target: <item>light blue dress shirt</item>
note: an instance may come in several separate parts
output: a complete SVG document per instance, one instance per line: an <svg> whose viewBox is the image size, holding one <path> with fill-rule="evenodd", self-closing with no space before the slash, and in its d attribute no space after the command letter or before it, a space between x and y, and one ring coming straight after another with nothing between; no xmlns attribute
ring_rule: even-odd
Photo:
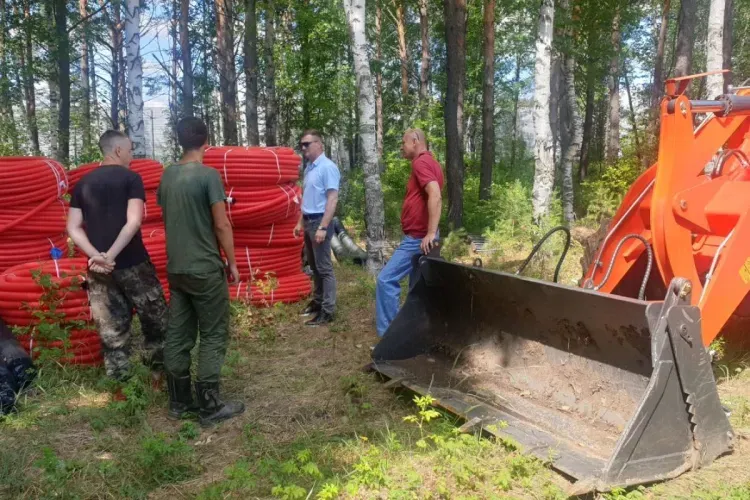
<svg viewBox="0 0 750 500"><path fill-rule="evenodd" d="M338 167L328 158L322 153L313 163L306 167L304 175L302 205L301 207L303 214L323 214L325 210L328 190L339 190L340 174Z"/></svg>

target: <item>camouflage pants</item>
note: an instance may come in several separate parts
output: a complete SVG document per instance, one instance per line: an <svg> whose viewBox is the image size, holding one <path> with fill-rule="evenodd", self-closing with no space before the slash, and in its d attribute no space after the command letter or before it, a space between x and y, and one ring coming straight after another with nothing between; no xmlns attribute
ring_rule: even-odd
<svg viewBox="0 0 750 500"><path fill-rule="evenodd" d="M149 260L133 267L117 270L108 275L89 272L87 281L92 314L101 339L107 376L120 380L127 378L130 366L132 310L135 309L140 320L144 342L144 363L153 370L163 370L163 346L168 317L168 309L162 288L153 265Z"/></svg>

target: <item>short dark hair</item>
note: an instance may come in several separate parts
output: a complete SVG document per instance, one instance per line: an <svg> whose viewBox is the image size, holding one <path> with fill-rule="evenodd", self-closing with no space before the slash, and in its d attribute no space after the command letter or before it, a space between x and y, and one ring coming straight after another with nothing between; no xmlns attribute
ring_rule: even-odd
<svg viewBox="0 0 750 500"><path fill-rule="evenodd" d="M206 143L208 136L208 131L204 122L200 119L196 117L185 117L178 122L176 128L178 142L185 152L198 149Z"/></svg>
<svg viewBox="0 0 750 500"><path fill-rule="evenodd" d="M128 138L127 134L118 130L111 129L104 132L100 137L98 144L101 151L104 155L112 151L116 144L119 140Z"/></svg>
<svg viewBox="0 0 750 500"><path fill-rule="evenodd" d="M323 138L322 133L315 129L307 129L301 134L300 139L308 135L309 135L316 137L322 144L323 142Z"/></svg>

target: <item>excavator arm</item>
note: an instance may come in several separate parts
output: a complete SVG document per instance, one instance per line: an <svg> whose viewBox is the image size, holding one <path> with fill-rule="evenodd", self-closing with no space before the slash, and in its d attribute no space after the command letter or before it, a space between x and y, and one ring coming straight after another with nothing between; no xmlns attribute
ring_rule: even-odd
<svg viewBox="0 0 750 500"><path fill-rule="evenodd" d="M584 288L636 298L661 299L667 284L677 277L689 280L693 289L692 304L700 308L703 345L707 346L720 334L731 337L734 342L742 343L739 325L744 325L741 305L750 291L750 249L741 243L749 241L750 221L750 179L747 156L750 151L750 96L746 90L711 101L692 101L683 95L666 95L661 104L661 125L658 161L637 180L625 197L583 281ZM668 82L668 91L682 91L690 77ZM707 112L714 113L695 128L695 114Z"/></svg>

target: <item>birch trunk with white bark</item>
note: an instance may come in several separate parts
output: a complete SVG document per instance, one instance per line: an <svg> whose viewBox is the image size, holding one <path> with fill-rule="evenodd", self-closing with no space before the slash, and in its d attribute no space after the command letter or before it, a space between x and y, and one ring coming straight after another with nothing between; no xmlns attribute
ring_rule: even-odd
<svg viewBox="0 0 750 500"><path fill-rule="evenodd" d="M368 57L368 43L365 33L366 26L365 21L365 0L343 0L350 33L354 67L358 91L357 96L359 112L359 133L362 150L365 192L365 220L367 228L367 239L366 248L368 256L367 270L375 276L383 266L384 234L384 203L376 148L375 103L373 84Z"/></svg>
<svg viewBox="0 0 750 500"><path fill-rule="evenodd" d="M706 48L707 56L707 71L723 70L724 58L723 44L724 42L724 27L726 0L711 0L710 5L708 24L707 44ZM720 73L718 74L708 75L706 83L707 87L708 98L713 99L722 94L724 90L724 75Z"/></svg>
<svg viewBox="0 0 750 500"><path fill-rule="evenodd" d="M566 222L572 224L575 218L574 203L573 169L575 160L579 155L582 138L582 129L580 121L580 116L576 102L575 81L575 56L570 52L564 56L562 68L563 76L563 89L561 95L561 101L566 110L565 114L568 122L564 128L567 130L565 148L562 152L562 177L563 189L562 193L563 213ZM561 5L565 10L570 10L570 0L562 0ZM572 29L568 29L567 36L573 37Z"/></svg>
<svg viewBox="0 0 750 500"><path fill-rule="evenodd" d="M125 34L127 81L127 110L128 134L132 142L134 158L144 158L146 155L145 128L143 114L142 82L143 78L142 63L140 51L140 0L127 0L125 7Z"/></svg>
<svg viewBox="0 0 750 500"><path fill-rule="evenodd" d="M535 171L532 195L533 217L537 222L549 212L554 181L555 169L553 159L553 137L550 123L551 71L552 55L551 51L554 17L554 0L543 0L540 10L536 48L534 107L535 153Z"/></svg>

